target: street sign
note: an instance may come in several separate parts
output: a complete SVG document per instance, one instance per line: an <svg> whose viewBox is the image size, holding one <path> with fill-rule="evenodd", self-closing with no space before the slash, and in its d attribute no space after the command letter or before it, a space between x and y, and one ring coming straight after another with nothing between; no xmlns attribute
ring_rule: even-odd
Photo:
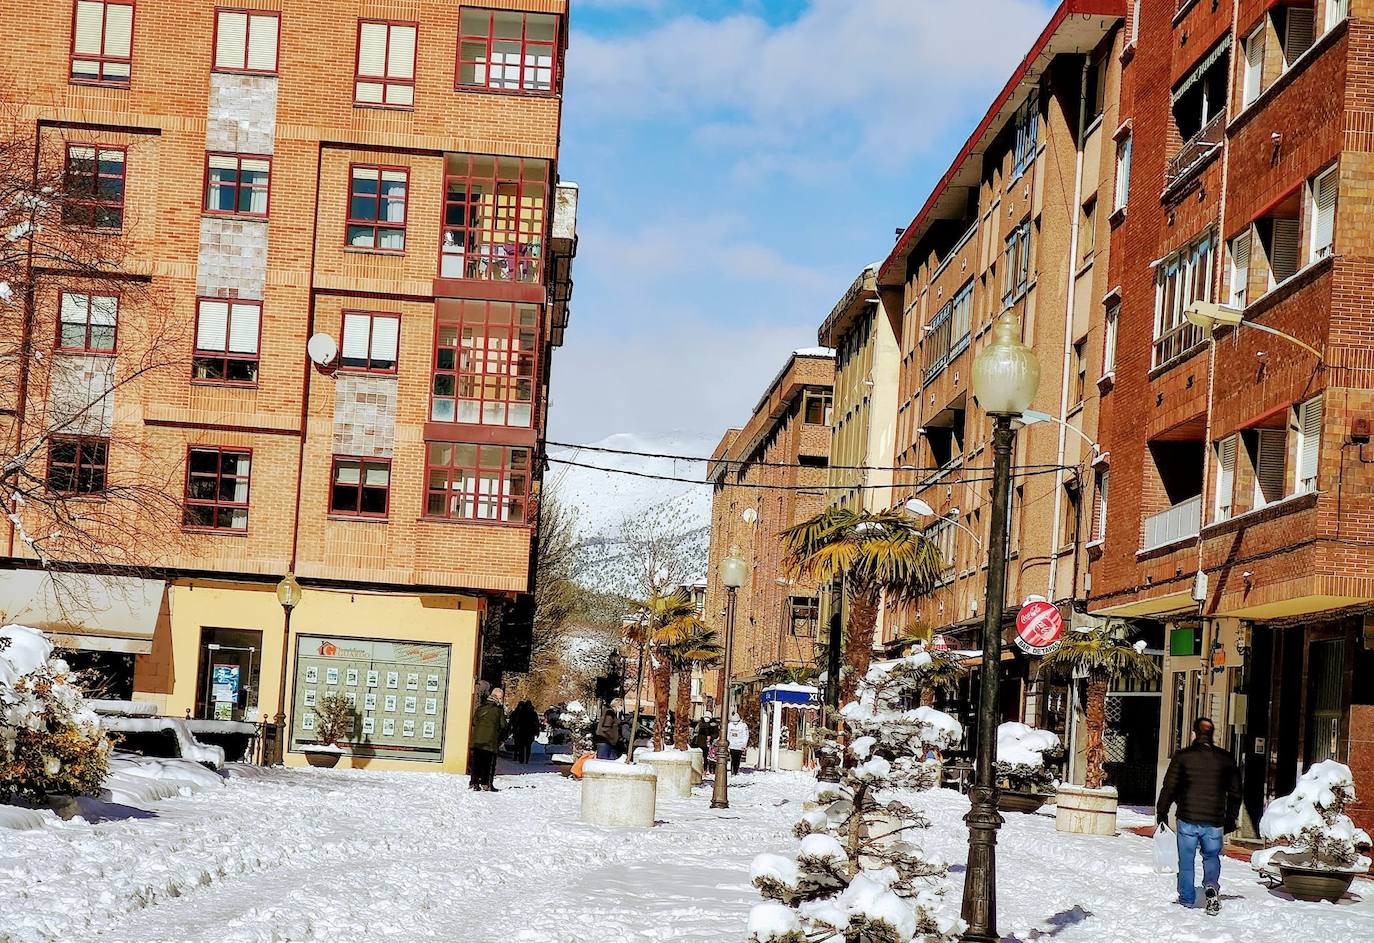
<svg viewBox="0 0 1374 943"><path fill-rule="evenodd" d="M1045 655L1059 646L1063 633L1063 618L1057 607L1045 601L1035 601L1026 603L1019 611L1016 620L1015 644L1023 651L1031 655Z"/></svg>

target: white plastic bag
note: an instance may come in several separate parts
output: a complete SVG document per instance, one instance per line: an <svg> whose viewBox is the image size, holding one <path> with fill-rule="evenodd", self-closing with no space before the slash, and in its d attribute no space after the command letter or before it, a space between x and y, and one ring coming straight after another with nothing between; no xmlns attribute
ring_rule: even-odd
<svg viewBox="0 0 1374 943"><path fill-rule="evenodd" d="M1160 824L1156 830L1153 842L1153 861L1154 871L1161 874L1173 874L1178 872L1178 863L1177 840L1174 832L1166 825Z"/></svg>

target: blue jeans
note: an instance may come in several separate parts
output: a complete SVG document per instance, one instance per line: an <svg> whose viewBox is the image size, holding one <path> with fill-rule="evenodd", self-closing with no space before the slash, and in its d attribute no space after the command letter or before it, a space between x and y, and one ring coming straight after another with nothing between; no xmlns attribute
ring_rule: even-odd
<svg viewBox="0 0 1374 943"><path fill-rule="evenodd" d="M619 754L614 745L602 741L595 745L596 758L603 760L613 760L618 758Z"/></svg>
<svg viewBox="0 0 1374 943"><path fill-rule="evenodd" d="M1219 888L1221 857L1224 836L1222 827L1196 824L1178 820L1176 838L1179 857L1178 892L1180 903L1190 906L1195 905L1195 861L1200 846L1203 859L1203 883L1205 887Z"/></svg>

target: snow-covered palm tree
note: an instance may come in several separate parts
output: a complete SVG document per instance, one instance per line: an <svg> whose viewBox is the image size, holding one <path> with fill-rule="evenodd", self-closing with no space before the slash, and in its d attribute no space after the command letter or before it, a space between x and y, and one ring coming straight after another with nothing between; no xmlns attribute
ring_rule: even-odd
<svg viewBox="0 0 1374 943"><path fill-rule="evenodd" d="M676 722L674 726L674 748L680 750L687 750L689 739L689 722L691 711L691 678L694 667L712 665L724 652L715 630L703 625L691 627L678 642L668 649L672 666L677 674Z"/></svg>
<svg viewBox="0 0 1374 943"><path fill-rule="evenodd" d="M643 615L640 630L643 634L641 644L647 645L654 688L656 719L654 730L654 750L662 751L664 743L664 734L668 713L669 691L673 666L672 649L690 635L707 628L699 617L694 603L685 593L677 592L665 594L655 591L643 600L630 600L631 607Z"/></svg>

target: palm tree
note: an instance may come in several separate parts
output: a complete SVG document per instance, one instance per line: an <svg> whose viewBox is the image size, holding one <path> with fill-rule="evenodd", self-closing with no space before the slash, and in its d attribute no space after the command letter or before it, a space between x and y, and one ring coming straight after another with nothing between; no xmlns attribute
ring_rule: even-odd
<svg viewBox="0 0 1374 943"><path fill-rule="evenodd" d="M669 649L669 657L676 672L678 681L674 731L674 748L682 751L688 748L689 724L691 709L691 680L693 668L698 665L706 666L716 661L724 652L715 631L704 625L691 628L675 645Z"/></svg>
<svg viewBox="0 0 1374 943"><path fill-rule="evenodd" d="M924 595L938 583L946 566L937 548L913 519L895 510L872 512L833 507L782 532L786 561L792 571L822 584L842 577L849 604L849 616L845 630L840 695L841 705L852 700L859 681L868 671L878 610L884 596L895 602L910 602Z"/></svg>
<svg viewBox="0 0 1374 943"><path fill-rule="evenodd" d="M671 648L693 633L706 628L689 596L680 592L665 595L656 590L644 600L629 600L631 606L642 614L643 644L647 644L654 689L656 716L654 731L654 750L662 750L668 711L669 692L672 670ZM638 730L632 735L637 738Z"/></svg>
<svg viewBox="0 0 1374 943"><path fill-rule="evenodd" d="M922 706L932 706L937 693L941 690L953 693L957 688L958 683L969 674L970 670L964 657L954 652L931 649L925 649L926 654L931 657L929 662L914 669L911 673L912 682L920 689L921 702Z"/></svg>
<svg viewBox="0 0 1374 943"><path fill-rule="evenodd" d="M1124 625L1107 623L1095 629L1068 632L1060 647L1042 658L1042 670L1070 678L1087 675L1086 723L1087 739L1085 788L1100 789L1104 781L1104 758L1105 700L1111 683L1129 680L1150 681L1159 674L1159 667L1151 656L1144 654L1144 643L1128 644Z"/></svg>

